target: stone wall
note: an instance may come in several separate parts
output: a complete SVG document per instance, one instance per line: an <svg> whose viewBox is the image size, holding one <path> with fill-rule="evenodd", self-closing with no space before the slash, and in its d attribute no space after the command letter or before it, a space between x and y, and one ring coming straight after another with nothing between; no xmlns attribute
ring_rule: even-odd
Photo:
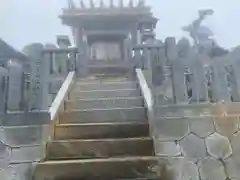
<svg viewBox="0 0 240 180"><path fill-rule="evenodd" d="M154 125L153 134L155 142L155 150L162 168L160 169L161 173L165 180L226 180L227 178L233 180L240 180L240 129L240 122L239 118L240 110L240 103L232 103L223 105L216 104L190 105L176 105L156 107L155 110L155 118L152 122Z"/></svg>
<svg viewBox="0 0 240 180"><path fill-rule="evenodd" d="M32 172L34 165L40 160L44 157L44 152L45 152L43 144L48 140L49 128L49 122L50 118L47 112L35 112L31 113L13 113L6 115L0 115L0 171L0 179L7 180L31 180Z"/></svg>

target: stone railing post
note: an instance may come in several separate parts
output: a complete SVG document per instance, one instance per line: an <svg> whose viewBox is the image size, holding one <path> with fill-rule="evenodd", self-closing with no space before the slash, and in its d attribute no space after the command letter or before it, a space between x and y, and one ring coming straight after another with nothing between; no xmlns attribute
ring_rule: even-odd
<svg viewBox="0 0 240 180"><path fill-rule="evenodd" d="M2 67L0 67L0 114L2 114L6 112L7 98L7 93L8 87L7 89L8 83L8 70Z"/></svg>
<svg viewBox="0 0 240 180"><path fill-rule="evenodd" d="M19 111L24 109L23 105L23 101L24 89L23 90L24 84L24 75L23 68L22 64L15 59L11 60L9 60L8 65L9 74L8 89L7 108L8 111Z"/></svg>

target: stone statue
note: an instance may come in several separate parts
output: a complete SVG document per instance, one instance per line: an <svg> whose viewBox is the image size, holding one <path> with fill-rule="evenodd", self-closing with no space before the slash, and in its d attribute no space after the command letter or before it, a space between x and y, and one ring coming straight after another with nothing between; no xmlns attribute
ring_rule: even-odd
<svg viewBox="0 0 240 180"><path fill-rule="evenodd" d="M104 1L102 0L100 2L100 6L102 9L105 5L104 6Z"/></svg>
<svg viewBox="0 0 240 180"><path fill-rule="evenodd" d="M138 7L145 7L145 0L139 0L138 5Z"/></svg>
<svg viewBox="0 0 240 180"><path fill-rule="evenodd" d="M194 20L191 24L182 28L182 30L183 30L189 33L192 38L194 42L195 47L199 47L200 44L204 44L206 45L210 43L211 45L211 41L210 37L214 35L213 34L211 30L207 27L201 25L202 21L206 18L206 16L212 15L214 13L213 10L209 9L205 10L201 10L199 11L199 15L198 19Z"/></svg>
<svg viewBox="0 0 240 180"><path fill-rule="evenodd" d="M91 8L95 8L95 6L93 0L90 0L90 6Z"/></svg>
<svg viewBox="0 0 240 180"><path fill-rule="evenodd" d="M83 0L81 0L80 4L81 6L81 8L85 8L86 7Z"/></svg>
<svg viewBox="0 0 240 180"><path fill-rule="evenodd" d="M129 7L132 8L133 8L133 0L129 0Z"/></svg>

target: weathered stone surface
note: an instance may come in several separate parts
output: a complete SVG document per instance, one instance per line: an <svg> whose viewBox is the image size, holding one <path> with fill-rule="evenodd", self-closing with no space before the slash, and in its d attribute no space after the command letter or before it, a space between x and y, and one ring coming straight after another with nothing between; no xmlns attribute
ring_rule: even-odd
<svg viewBox="0 0 240 180"><path fill-rule="evenodd" d="M197 165L191 162L186 162L182 163L180 174L180 178L178 179L183 180L199 180L199 174Z"/></svg>
<svg viewBox="0 0 240 180"><path fill-rule="evenodd" d="M199 174L197 165L191 162L186 161L183 157L179 157L175 158L160 159L160 164L162 163L165 168L165 171L162 176L164 176L164 179L175 180L199 180Z"/></svg>
<svg viewBox="0 0 240 180"><path fill-rule="evenodd" d="M215 158L220 159L218 158L225 159L231 155L232 153L232 149L229 141L228 138L225 137L217 133L215 133L206 138L206 144L208 153Z"/></svg>
<svg viewBox="0 0 240 180"><path fill-rule="evenodd" d="M206 147L203 139L201 139L196 136L192 134L189 134L180 141L180 145L185 158L188 160L195 162L199 161L199 160L204 158L206 155Z"/></svg>
<svg viewBox="0 0 240 180"><path fill-rule="evenodd" d="M226 180L227 177L226 176L223 164L219 161L215 159L207 157L199 162L199 170L201 178L201 179L206 180Z"/></svg>
<svg viewBox="0 0 240 180"><path fill-rule="evenodd" d="M229 137L233 136L234 133L237 132L239 124L238 118L235 116L223 116L219 117L215 117L214 119L214 123L217 131L218 132L223 135Z"/></svg>
<svg viewBox="0 0 240 180"><path fill-rule="evenodd" d="M30 180L32 177L33 164L31 163L25 163L23 164L17 164L11 165L8 167L4 169L0 170L0 179L3 178L3 180Z"/></svg>
<svg viewBox="0 0 240 180"><path fill-rule="evenodd" d="M6 68L0 67L0 86L1 90L0 97L0 113L3 113L4 112L6 108L7 92L7 82L8 70Z"/></svg>
<svg viewBox="0 0 240 180"><path fill-rule="evenodd" d="M17 111L22 110L24 109L23 104L23 70L22 63L21 63L17 60L10 60L8 64L9 73L8 92L8 101L7 106L9 111Z"/></svg>
<svg viewBox="0 0 240 180"><path fill-rule="evenodd" d="M181 154L181 150L179 144L178 144L175 142L166 142L156 141L155 144L155 151L157 156L169 156L173 157L176 156L180 156Z"/></svg>
<svg viewBox="0 0 240 180"><path fill-rule="evenodd" d="M208 136L214 132L215 131L213 122L213 118L211 117L204 117L200 118L193 118L189 120L190 126L190 131L196 135L202 138L204 138Z"/></svg>
<svg viewBox="0 0 240 180"><path fill-rule="evenodd" d="M206 116L210 116L211 114L211 109L209 109L209 106L204 104L198 105L197 103L196 105L192 104L190 105L177 105L163 106L159 106L155 108L155 114L157 118L162 119L160 118L171 117L193 117Z"/></svg>
<svg viewBox="0 0 240 180"><path fill-rule="evenodd" d="M26 146L18 148L13 148L12 150L11 163L27 163L39 161L44 157L44 155L45 149L44 151L43 146Z"/></svg>
<svg viewBox="0 0 240 180"><path fill-rule="evenodd" d="M225 161L226 168L226 172L229 178L231 179L238 180L240 177L240 157L236 157L234 156L232 157L231 157Z"/></svg>
<svg viewBox="0 0 240 180"><path fill-rule="evenodd" d="M0 115L0 120L2 120L2 125L5 126L17 126L42 125L49 124L50 122L50 114L47 110L47 112L43 111L37 111L35 112L30 112L26 113L18 112L10 112L6 115Z"/></svg>
<svg viewBox="0 0 240 180"><path fill-rule="evenodd" d="M233 135L232 139L231 137L231 143L234 156L235 155L240 155L240 142L239 144L240 140L240 132L236 133L238 134Z"/></svg>
<svg viewBox="0 0 240 180"><path fill-rule="evenodd" d="M183 138L189 131L189 127L188 120L184 118L173 118L171 119L156 120L154 130L154 137L155 135L158 140L170 141L179 140Z"/></svg>
<svg viewBox="0 0 240 180"><path fill-rule="evenodd" d="M3 159L9 159L11 155L11 148L7 146L7 145L0 141L0 160Z"/></svg>
<svg viewBox="0 0 240 180"><path fill-rule="evenodd" d="M49 126L16 126L14 127L4 127L4 132L6 139L4 142L6 144L11 146L28 145L37 144L41 144L47 138L46 129Z"/></svg>

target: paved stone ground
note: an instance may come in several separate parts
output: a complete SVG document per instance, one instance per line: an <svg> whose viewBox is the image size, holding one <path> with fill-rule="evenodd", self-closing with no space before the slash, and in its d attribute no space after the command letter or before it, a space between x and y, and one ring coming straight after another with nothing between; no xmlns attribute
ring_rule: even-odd
<svg viewBox="0 0 240 180"><path fill-rule="evenodd" d="M240 166L240 121L239 117L240 113L240 103L233 103L228 105L184 105L162 106L155 109L156 118L154 121L154 126L155 147L156 153L160 158L160 163L164 158L167 173L170 180L221 180L239 180L240 178L239 170Z"/></svg>

